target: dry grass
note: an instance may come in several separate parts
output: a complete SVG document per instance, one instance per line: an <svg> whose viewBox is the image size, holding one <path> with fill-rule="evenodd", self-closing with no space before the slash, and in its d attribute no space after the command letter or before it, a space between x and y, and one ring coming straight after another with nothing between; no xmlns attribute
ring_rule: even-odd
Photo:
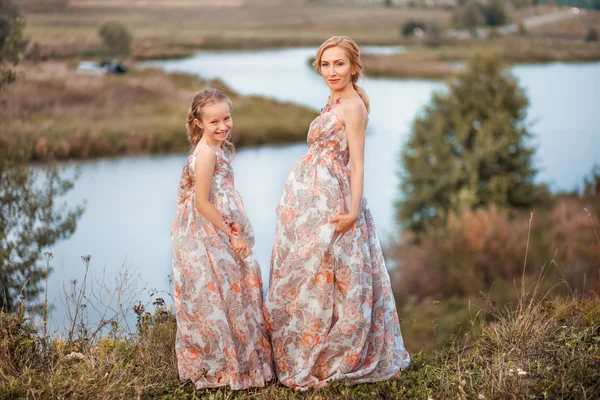
<svg viewBox="0 0 600 400"><path fill-rule="evenodd" d="M402 316L405 322L403 332L408 343L412 343L415 349L433 350L434 339L445 341L459 332L468 330L474 315L486 312L493 302L496 309L516 310L521 288L515 284L515 277L519 277L525 287L538 287L538 292L550 290L555 285L554 294L569 295L580 293L600 293L600 271L597 266L600 255L600 240L596 233L600 223L600 186L588 186L585 195L572 194L555 196L553 204L524 212L504 210L494 207L465 212L451 219L447 227L436 229L429 229L416 243L412 234L405 232L400 242L391 247L389 255L402 269L392 271L394 289L398 303L403 305ZM430 303L435 300L442 301L436 313ZM431 329L434 318L438 327L435 338ZM493 314L487 321L495 320ZM545 278L538 284L541 275Z"/></svg>
<svg viewBox="0 0 600 400"><path fill-rule="evenodd" d="M60 159L83 158L135 153L185 151L188 145L184 126L190 99L195 92L207 86L216 86L230 95L235 106L234 117L236 124L234 130L234 142L241 146L268 143L283 143L304 140L309 122L316 116L316 112L301 106L258 97L239 96L219 81L206 81L196 77L179 73L167 74L158 70L134 70L123 76L78 74L65 62L45 62L38 64L24 64L19 67L20 79L4 93L6 104L0 112L2 119L2 136L26 138L30 144L34 159L43 160L52 155Z"/></svg>
<svg viewBox="0 0 600 400"><path fill-rule="evenodd" d="M576 17L560 21L554 24L544 24L529 30L528 35L534 38L549 38L557 40L582 40L587 33L589 28L592 27L598 32L600 31L600 10L585 10L582 14Z"/></svg>
<svg viewBox="0 0 600 400"><path fill-rule="evenodd" d="M448 77L456 72L456 68L444 61L439 59L434 52L428 50L416 49L410 49L407 53L392 55L374 55L368 54L362 56L364 67L367 74L373 76L411 78L438 79L443 79Z"/></svg>
<svg viewBox="0 0 600 400"><path fill-rule="evenodd" d="M272 0L254 1L230 0L223 2L200 2L159 0L153 1L138 1L116 0L105 2L90 0L79 0L57 7L55 12L48 12L48 7L41 9L31 4L24 6L27 23L25 34L33 41L41 44L43 54L51 56L70 56L84 53L87 48L99 45L97 31L104 22L111 20L120 21L131 30L134 38L134 57L143 58L189 54L191 48L254 48L301 45L317 45L332 35L347 35L364 44L395 44L400 41L399 28L404 22L413 19L438 22L443 26L448 26L451 19L451 12L443 10L425 10L376 7L336 6L321 5L299 0L283 1ZM24 3L41 3L34 0L20 0Z"/></svg>
<svg viewBox="0 0 600 400"><path fill-rule="evenodd" d="M501 398L555 398L572 399L591 398L600 391L600 374L597 365L600 355L598 327L600 323L600 297L590 296L537 300L527 296L525 307L517 312L490 311L496 314L495 322L489 324L477 316L471 320L472 324L466 331L464 340L452 341L433 356L414 354L411 367L398 378L384 382L347 387L338 382L326 388L300 394L273 382L264 388L235 392L225 389L195 390L191 383L178 381L174 352L175 316L158 300L153 314L138 309L138 331L129 337L114 333L92 340L77 339L73 342L41 336L21 312L15 315L0 314L0 391L2 398L39 399L71 398L76 399L252 399L260 400L323 399L396 399L435 398L440 399ZM422 313L421 318L426 319L430 314Z"/></svg>
<svg viewBox="0 0 600 400"><path fill-rule="evenodd" d="M437 79L444 79L456 73L460 68L458 64L465 62L476 52L481 53L491 52L500 53L505 61L512 64L527 63L541 63L561 61L566 62L575 62L596 61L600 60L600 45L595 43L587 43L580 40L575 42L566 40L541 39L514 37L508 37L503 39L475 40L446 42L444 46L437 47L417 46L408 47L406 53L387 55L374 55L368 54L362 56L366 73L372 76Z"/></svg>
<svg viewBox="0 0 600 400"><path fill-rule="evenodd" d="M474 52L495 52L503 54L504 60L509 63L539 63L559 61L572 62L595 61L600 60L600 45L592 43L545 39L534 39L515 37L509 37L499 40L492 39L477 41L470 41L432 50L439 60L459 61L468 60Z"/></svg>

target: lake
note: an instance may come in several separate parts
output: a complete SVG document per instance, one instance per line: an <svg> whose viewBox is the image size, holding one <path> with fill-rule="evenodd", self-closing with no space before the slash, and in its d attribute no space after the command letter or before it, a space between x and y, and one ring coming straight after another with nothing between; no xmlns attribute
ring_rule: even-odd
<svg viewBox="0 0 600 400"><path fill-rule="evenodd" d="M168 290L167 276L171 273L171 251L170 234L179 177L188 155L182 154L110 158L76 163L81 175L67 200L71 205L87 200L87 207L75 234L52 248L54 270L49 279L49 301L56 306L52 316L56 326L62 327L65 311L61 299L64 285L68 288L69 280L83 277L84 268L80 256L88 254L92 256L90 269L91 281L104 279L109 285L123 268L135 272L134 279L139 288ZM538 179L550 183L553 190L569 190L578 187L595 162L600 162L600 63L571 64L555 63L547 65L523 65L512 68L530 100L529 118L537 150L535 162L540 171ZM433 93L446 89L442 81L402 79L368 78L361 83L371 98L371 113L366 142L364 195L368 199L383 246L397 232L393 203L399 196L397 175L399 152L410 131L411 122L429 101ZM234 52L202 52L189 59L143 63L168 70L195 73L207 78L218 77L239 93L263 95L320 109L327 100L328 89L306 62L315 53L313 47L274 50ZM279 201L284 180L292 164L307 151L305 143L286 146L267 146L239 150L233 162L237 189L241 193L256 235L255 255L261 266L266 287L275 226L275 207ZM395 52L402 48L367 48L377 52ZM134 296L142 300L148 300L146 290Z"/></svg>

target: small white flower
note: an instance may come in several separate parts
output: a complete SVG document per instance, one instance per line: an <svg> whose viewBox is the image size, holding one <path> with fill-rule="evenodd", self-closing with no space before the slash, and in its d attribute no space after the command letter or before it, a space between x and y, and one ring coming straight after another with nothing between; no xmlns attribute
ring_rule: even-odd
<svg viewBox="0 0 600 400"><path fill-rule="evenodd" d="M485 398L485 396L483 394L479 393L477 397L478 399L479 400L484 400Z"/></svg>
<svg viewBox="0 0 600 400"><path fill-rule="evenodd" d="M568 326L564 325L560 328L567 329L567 327Z"/></svg>
<svg viewBox="0 0 600 400"><path fill-rule="evenodd" d="M527 374L527 372L519 368L517 370L517 374L520 376L522 376Z"/></svg>
<svg viewBox="0 0 600 400"><path fill-rule="evenodd" d="M77 352L72 352L64 357L66 358L64 359L71 360L75 359L80 360L85 360L86 358L86 356L81 353Z"/></svg>

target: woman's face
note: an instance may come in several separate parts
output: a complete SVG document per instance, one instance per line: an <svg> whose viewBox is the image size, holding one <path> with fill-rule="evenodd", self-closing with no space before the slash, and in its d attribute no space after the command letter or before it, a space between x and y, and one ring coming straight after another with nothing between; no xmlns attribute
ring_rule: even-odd
<svg viewBox="0 0 600 400"><path fill-rule="evenodd" d="M197 125L204 129L203 136L204 136L213 141L220 142L224 142L227 138L233 126L233 123L230 111L229 105L226 101L205 106L202 110L202 121L196 120Z"/></svg>
<svg viewBox="0 0 600 400"><path fill-rule="evenodd" d="M329 88L335 90L341 90L349 84L351 83L353 73L355 73L354 69L344 50L340 47L331 47L323 51L320 66L322 76Z"/></svg>

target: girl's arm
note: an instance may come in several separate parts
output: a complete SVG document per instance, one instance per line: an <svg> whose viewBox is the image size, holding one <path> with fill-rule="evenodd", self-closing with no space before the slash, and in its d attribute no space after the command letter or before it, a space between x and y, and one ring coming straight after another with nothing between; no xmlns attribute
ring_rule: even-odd
<svg viewBox="0 0 600 400"><path fill-rule="evenodd" d="M343 119L350 152L351 202L349 213L335 216L330 222L337 223L336 232L343 234L353 227L359 215L363 193L364 171L364 147L365 143L366 113L363 105L358 102L351 102L342 110L343 114Z"/></svg>
<svg viewBox="0 0 600 400"><path fill-rule="evenodd" d="M195 207L202 215L216 227L227 234L235 252L245 257L249 252L249 248L242 239L238 236L240 232L235 232L225 221L221 214L209 200L214 171L216 163L216 155L213 150L203 145L197 154L194 166L196 171L195 192Z"/></svg>

